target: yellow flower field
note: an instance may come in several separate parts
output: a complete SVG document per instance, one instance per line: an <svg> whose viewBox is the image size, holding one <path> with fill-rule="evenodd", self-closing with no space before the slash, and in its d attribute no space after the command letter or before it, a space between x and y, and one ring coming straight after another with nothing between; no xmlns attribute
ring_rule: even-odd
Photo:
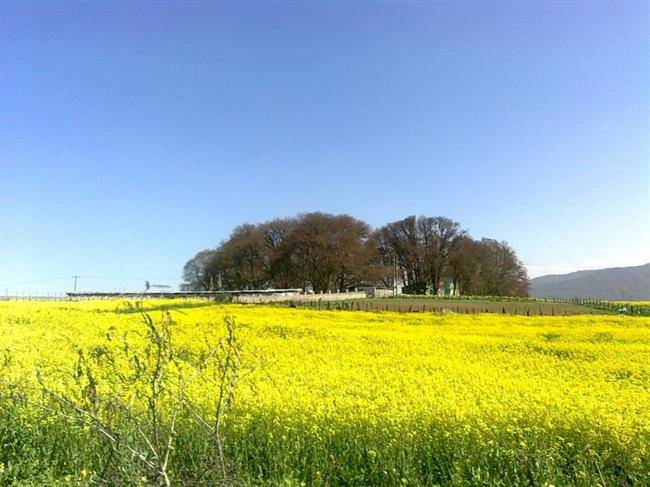
<svg viewBox="0 0 650 487"><path fill-rule="evenodd" d="M224 422L226 453L233 478L244 484L431 485L595 485L650 484L650 318L601 315L542 317L413 313L409 314L303 310L282 307L210 304L203 301L144 301L144 308L157 321L168 306L174 321L170 327L174 344L189 353L224 335L223 318L228 315L236 318L242 373ZM0 372L5 384L21 384L26 390L38 391L37 375L53 388L66 386L81 350L92 350L101 345L116 346L121 341L106 337L122 337L142 327L142 316L117 301L86 301L78 302L0 302L0 360L4 356ZM81 469L99 476L98 460L80 455L78 471L64 472L68 464L50 472L51 479L68 474L82 482ZM20 459L11 457L13 450L0 449L0 481ZM196 403L211 408L201 387L189 387Z"/></svg>

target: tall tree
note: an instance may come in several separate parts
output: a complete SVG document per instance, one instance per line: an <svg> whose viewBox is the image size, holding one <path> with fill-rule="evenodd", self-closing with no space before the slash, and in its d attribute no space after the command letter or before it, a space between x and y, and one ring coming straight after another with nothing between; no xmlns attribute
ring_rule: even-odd
<svg viewBox="0 0 650 487"><path fill-rule="evenodd" d="M216 255L216 250L204 250L199 252L183 266L182 278L185 282L181 286L181 290L211 290L211 285L214 281L215 276L211 271L212 264Z"/></svg>
<svg viewBox="0 0 650 487"><path fill-rule="evenodd" d="M454 289L457 290L458 294L465 295L473 294L476 277L479 272L481 264L481 255L482 249L481 244L468 236L462 236L450 256L449 267L449 275L453 281Z"/></svg>
<svg viewBox="0 0 650 487"><path fill-rule="evenodd" d="M480 242L480 264L475 287L476 294L487 295L527 296L529 282L525 267L517 257L515 252L507 242L500 242L493 239L483 238Z"/></svg>
<svg viewBox="0 0 650 487"><path fill-rule="evenodd" d="M308 213L300 216L290 236L290 250L293 262L298 268L303 279L310 282L316 291L344 290L352 286L359 285L364 281L367 266L373 251L368 245L370 228L367 224L347 215L331 215L323 213Z"/></svg>
<svg viewBox="0 0 650 487"><path fill-rule="evenodd" d="M424 254L418 232L416 216L410 216L405 219L389 223L379 229L376 236L385 266L390 266L395 260L400 271L401 277L405 284L405 291L420 294L426 292L427 287L424 264Z"/></svg>
<svg viewBox="0 0 650 487"><path fill-rule="evenodd" d="M428 273L428 279L432 289L432 293L436 295L440 287L440 283L445 273L449 273L450 256L460 241L467 233L462 231L459 223L444 217L420 217L417 221L417 227L423 249L424 259L424 265Z"/></svg>
<svg viewBox="0 0 650 487"><path fill-rule="evenodd" d="M277 219L260 224L260 229L263 233L265 242L266 250L268 275L270 282L277 288L294 288L303 286L302 278L292 260L292 252L291 235L295 228L296 224L296 218L287 218L283 219Z"/></svg>
<svg viewBox="0 0 650 487"><path fill-rule="evenodd" d="M456 289L465 294L526 295L528 283L525 269L508 243L490 239L472 240L457 222L443 217L410 217L384 225L375 232L364 222L347 215L332 215L324 213L308 213L293 218L277 219L255 225L245 224L236 228L229 237L214 249L200 252L186 263L183 269L184 289L206 290L211 289L244 289L302 287L310 282L315 291L343 290L368 284L392 288L395 270L405 284L405 293L437 293L443 278L452 277Z"/></svg>
<svg viewBox="0 0 650 487"><path fill-rule="evenodd" d="M235 229L228 240L219 247L216 262L226 287L230 289L257 289L266 287L269 283L269 272L270 264L264 234L258 226L248 224L244 224Z"/></svg>
<svg viewBox="0 0 650 487"><path fill-rule="evenodd" d="M410 216L402 220L390 223L381 228L377 233L380 251L387 266L391 260L396 260L403 278L407 285L405 290L416 293L425 293L429 287L435 295L449 263L451 254L459 241L466 233L460 229L460 224L447 218L441 217L420 217Z"/></svg>

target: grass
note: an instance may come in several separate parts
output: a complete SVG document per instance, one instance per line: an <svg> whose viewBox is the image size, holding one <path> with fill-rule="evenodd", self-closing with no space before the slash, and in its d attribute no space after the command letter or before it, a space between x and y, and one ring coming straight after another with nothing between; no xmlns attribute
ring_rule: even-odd
<svg viewBox="0 0 650 487"><path fill-rule="evenodd" d="M108 409L100 411L100 418L122 433L123 442L139 445L134 423L151 435L170 431L169 423L180 393L206 417L212 417L217 382L200 378L179 389L179 382L199 368L205 376L223 370L223 354L212 366L202 365L211 344L223 343L225 315L234 317L242 358L223 419L223 461L228 485L645 485L650 483L650 319L608 315L554 316L516 316L505 314L363 313L352 311L333 312L273 306L223 305L195 306L193 302L147 301L148 312L160 329L166 318L161 309L174 303L169 326L169 361L165 362L157 425L152 427L148 392L154 372L156 343L139 313L125 313L121 302L102 301L70 303L0 302L0 378L0 484L73 485L104 481L116 485L150 484L157 476L125 456L93 427L79 423L62 404L43 392L43 385L82 404L130 405L129 413L106 417ZM219 445L187 406L178 414L170 449L169 474L171 483L214 485L225 477L219 474ZM96 386L89 389L89 371Z"/></svg>

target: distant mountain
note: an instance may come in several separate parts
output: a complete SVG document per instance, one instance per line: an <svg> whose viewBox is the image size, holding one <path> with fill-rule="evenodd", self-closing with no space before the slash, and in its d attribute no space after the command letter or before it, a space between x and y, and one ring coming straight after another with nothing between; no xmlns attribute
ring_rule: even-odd
<svg viewBox="0 0 650 487"><path fill-rule="evenodd" d="M580 271L562 275L545 275L530 280L530 295L534 297L559 298L585 298L609 300L650 300L650 263L639 266Z"/></svg>

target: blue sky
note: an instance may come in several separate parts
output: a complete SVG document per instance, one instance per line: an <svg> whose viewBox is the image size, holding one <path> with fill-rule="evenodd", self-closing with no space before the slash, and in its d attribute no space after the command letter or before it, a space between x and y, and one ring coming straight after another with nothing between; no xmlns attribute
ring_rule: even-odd
<svg viewBox="0 0 650 487"><path fill-rule="evenodd" d="M413 214L456 218L475 237L487 236L510 242L533 274L579 269L650 262L650 6L642 2L455 3L361 2L260 3L30 2L5 1L0 4L0 293L69 291L73 274L81 275L80 289L141 289L144 279L177 284L183 264L200 249L214 246L238 224L314 210L349 213L376 226Z"/></svg>

